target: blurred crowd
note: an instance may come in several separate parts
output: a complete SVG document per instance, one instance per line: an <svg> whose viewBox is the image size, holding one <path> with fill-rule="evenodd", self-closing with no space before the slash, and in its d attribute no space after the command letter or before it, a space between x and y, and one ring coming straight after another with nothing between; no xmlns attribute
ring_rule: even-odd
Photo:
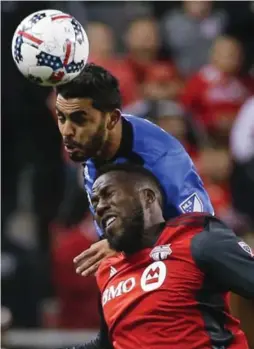
<svg viewBox="0 0 254 349"><path fill-rule="evenodd" d="M81 169L69 161L64 154L54 115L54 93L51 89L37 87L24 79L16 69L11 57L11 38L18 23L28 14L41 9L56 8L74 15L86 28L90 43L90 61L103 66L119 78L123 101L123 112L150 119L179 140L193 159L212 201L217 215L254 245L254 73L254 7L252 2L173 1L169 2L101 2L16 2L2 2L2 117L2 304L11 310L13 327L96 328L98 324L96 284L93 277L85 278L75 275L72 259L97 239L82 184Z"/></svg>

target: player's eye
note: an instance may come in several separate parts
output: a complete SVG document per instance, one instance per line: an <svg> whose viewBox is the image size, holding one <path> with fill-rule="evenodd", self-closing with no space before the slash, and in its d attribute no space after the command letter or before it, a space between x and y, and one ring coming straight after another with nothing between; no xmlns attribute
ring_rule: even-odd
<svg viewBox="0 0 254 349"><path fill-rule="evenodd" d="M86 120L87 121L84 116L84 113L73 113L73 115L71 117L71 121L80 126L85 124Z"/></svg>
<svg viewBox="0 0 254 349"><path fill-rule="evenodd" d="M63 124L65 122L66 118L62 115L57 115L57 118L59 122Z"/></svg>
<svg viewBox="0 0 254 349"><path fill-rule="evenodd" d="M98 204L98 200L91 200L91 203L94 209L95 211L96 209Z"/></svg>
<svg viewBox="0 0 254 349"><path fill-rule="evenodd" d="M113 190L109 191L106 193L107 199L112 198L114 196L115 192L116 191Z"/></svg>
<svg viewBox="0 0 254 349"><path fill-rule="evenodd" d="M98 203L98 199L96 195L95 195L90 196L89 194L90 200L90 202L92 206L94 206Z"/></svg>

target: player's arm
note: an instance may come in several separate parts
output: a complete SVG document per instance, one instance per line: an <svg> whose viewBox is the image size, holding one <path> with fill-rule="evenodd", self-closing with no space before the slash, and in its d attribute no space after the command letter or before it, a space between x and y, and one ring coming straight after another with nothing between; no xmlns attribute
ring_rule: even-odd
<svg viewBox="0 0 254 349"><path fill-rule="evenodd" d="M220 286L222 290L231 291L247 299L254 299L254 254L250 247L241 239L236 236L234 232L218 219L209 216L204 230L193 238L191 247L193 257L199 267Z"/></svg>
<svg viewBox="0 0 254 349"><path fill-rule="evenodd" d="M100 331L97 337L93 340L85 344L82 345L72 346L64 349L113 349L113 346L108 342L108 338L107 340L103 339L104 338L104 334Z"/></svg>
<svg viewBox="0 0 254 349"><path fill-rule="evenodd" d="M78 345L66 348L64 349L103 349L103 348L100 344L100 343L97 339L97 337L95 340L83 345Z"/></svg>
<svg viewBox="0 0 254 349"><path fill-rule="evenodd" d="M102 343L99 337L101 335L98 335L98 338L88 343L81 345L74 346L66 348L64 349L113 349L112 345L111 347L107 346L108 345L104 343L104 344Z"/></svg>
<svg viewBox="0 0 254 349"><path fill-rule="evenodd" d="M180 144L176 144L174 139L172 148L155 162L152 168L147 167L150 171L152 171L159 180L166 195L165 209L166 219L176 216L183 213L194 212L208 212L214 215L214 211L207 193L190 157Z"/></svg>
<svg viewBox="0 0 254 349"><path fill-rule="evenodd" d="M100 264L103 260L104 259L115 254L116 252L110 249L108 242L105 238L91 245L90 248L84 251L74 258L74 261L73 261L75 265L76 273L81 275L85 277L94 274L97 270Z"/></svg>

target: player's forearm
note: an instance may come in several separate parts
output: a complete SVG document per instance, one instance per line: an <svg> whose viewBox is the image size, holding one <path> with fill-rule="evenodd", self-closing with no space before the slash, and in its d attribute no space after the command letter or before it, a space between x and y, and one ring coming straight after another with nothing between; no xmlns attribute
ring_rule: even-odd
<svg viewBox="0 0 254 349"><path fill-rule="evenodd" d="M74 345L70 347L66 348L61 348L64 349L113 349L113 347L108 339L108 336L102 330L95 339L87 343L80 345Z"/></svg>
<svg viewBox="0 0 254 349"><path fill-rule="evenodd" d="M100 303L99 310L99 311L101 315L101 327L99 332L98 333L97 337L93 340L87 343L80 345L74 345L70 347L61 349L113 349L113 346L110 341L108 336L108 332L106 324L104 319L103 316L101 308L101 304Z"/></svg>
<svg viewBox="0 0 254 349"><path fill-rule="evenodd" d="M98 347L96 343L94 343L94 341L81 345L75 345L70 347L64 348L60 348L63 349L104 349L99 347L99 345Z"/></svg>
<svg viewBox="0 0 254 349"><path fill-rule="evenodd" d="M102 345L102 343L97 339L94 340L85 344L80 345L76 345L66 348L63 349L111 349L106 345L107 346Z"/></svg>

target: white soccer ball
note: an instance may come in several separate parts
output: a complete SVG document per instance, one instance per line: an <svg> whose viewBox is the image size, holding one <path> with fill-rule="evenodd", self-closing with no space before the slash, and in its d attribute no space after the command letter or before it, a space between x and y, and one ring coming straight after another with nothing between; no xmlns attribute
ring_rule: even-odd
<svg viewBox="0 0 254 349"><path fill-rule="evenodd" d="M18 68L23 75L30 80L39 85L46 86L54 86L66 83L70 81L78 75L86 64L89 53L89 42L85 31L79 22L72 16L56 10L41 10L30 15L21 22L14 33L12 44L12 52L13 58Z"/></svg>

